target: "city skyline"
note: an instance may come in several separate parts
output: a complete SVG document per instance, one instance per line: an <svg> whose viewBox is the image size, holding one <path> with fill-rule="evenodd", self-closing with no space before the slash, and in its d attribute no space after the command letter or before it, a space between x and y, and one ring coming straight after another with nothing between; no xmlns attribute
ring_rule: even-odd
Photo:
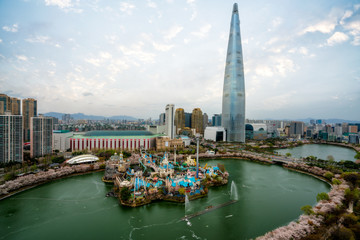
<svg viewBox="0 0 360 240"><path fill-rule="evenodd" d="M0 92L12 97L38 99L38 112L63 112L110 116L117 115L127 115L139 118L157 118L167 103L174 103L176 108L181 107L187 111L199 107L210 116L221 112L222 90L230 14L234 1L164 1L160 2L150 1L135 2L47 0L42 1L3 1L0 5ZM359 49L360 41L360 5L358 1L323 1L314 3L301 1L283 2L238 2L243 46L246 93L246 119L263 119L267 118L282 119L310 117L319 118L340 118L359 121L360 114L356 107L360 102L360 71L358 67L360 63Z"/></svg>

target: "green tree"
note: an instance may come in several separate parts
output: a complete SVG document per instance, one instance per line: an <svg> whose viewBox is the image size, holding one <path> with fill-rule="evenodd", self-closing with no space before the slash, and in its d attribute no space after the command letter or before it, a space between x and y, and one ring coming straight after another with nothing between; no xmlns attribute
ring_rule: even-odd
<svg viewBox="0 0 360 240"><path fill-rule="evenodd" d="M290 153L286 153L286 155L285 153L286 157L291 157L293 155Z"/></svg>
<svg viewBox="0 0 360 240"><path fill-rule="evenodd" d="M301 209L306 215L310 215L314 214L314 212L312 208L312 206L308 205L304 205L306 206L301 207Z"/></svg>
<svg viewBox="0 0 360 240"><path fill-rule="evenodd" d="M120 195L122 200L124 201L128 201L131 196L131 192L129 188L125 187L123 187L120 191Z"/></svg>
<svg viewBox="0 0 360 240"><path fill-rule="evenodd" d="M328 172L325 173L324 176L326 179L331 180L334 176L334 174L328 171Z"/></svg>
<svg viewBox="0 0 360 240"><path fill-rule="evenodd" d="M320 193L319 193L316 198L318 202L322 200L329 200L330 199L328 194L324 192Z"/></svg>

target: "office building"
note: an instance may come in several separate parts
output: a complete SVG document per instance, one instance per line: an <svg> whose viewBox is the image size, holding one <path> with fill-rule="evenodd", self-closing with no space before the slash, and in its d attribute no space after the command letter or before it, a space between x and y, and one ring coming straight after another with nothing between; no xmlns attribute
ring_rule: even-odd
<svg viewBox="0 0 360 240"><path fill-rule="evenodd" d="M237 4L235 3L233 6L230 30L227 53L226 62L223 91L222 110L222 126L227 130L227 141L241 142L245 142L245 87L244 78L243 61L241 40L240 31L240 24Z"/></svg>
<svg viewBox="0 0 360 240"><path fill-rule="evenodd" d="M175 132L174 119L174 104L167 104L165 110L165 119L166 131L166 135L171 139L175 138L174 137Z"/></svg>
<svg viewBox="0 0 360 240"><path fill-rule="evenodd" d="M193 114L185 112L185 127L190 128L191 128L191 115Z"/></svg>
<svg viewBox="0 0 360 240"><path fill-rule="evenodd" d="M159 123L160 127L161 125L165 125L165 121L166 117L165 113L161 113L159 116Z"/></svg>
<svg viewBox="0 0 360 240"><path fill-rule="evenodd" d="M31 119L30 130L30 156L33 157L37 157L46 155L52 153L52 139L53 119L54 118L50 117L38 116L40 117L32 117Z"/></svg>
<svg viewBox="0 0 360 240"><path fill-rule="evenodd" d="M202 112L200 108L196 108L192 110L191 124L192 124L191 128L196 130L194 131L197 133L203 134L204 133L203 122L203 116Z"/></svg>
<svg viewBox="0 0 360 240"><path fill-rule="evenodd" d="M23 119L21 115L11 115L9 111L7 115L0 115L0 163L6 163L12 161L19 162L23 162L23 131L22 127L23 123L22 124Z"/></svg>
<svg viewBox="0 0 360 240"><path fill-rule="evenodd" d="M22 106L23 124L24 138L24 142L26 142L30 141L30 130L31 118L37 116L37 100L31 98L27 98L22 100Z"/></svg>
<svg viewBox="0 0 360 240"><path fill-rule="evenodd" d="M203 129L204 129L208 126L209 120L208 116L205 112L203 115Z"/></svg>
<svg viewBox="0 0 360 240"><path fill-rule="evenodd" d="M303 136L304 134L304 122L294 121L293 120L290 124L289 135L290 137L299 138Z"/></svg>
<svg viewBox="0 0 360 240"><path fill-rule="evenodd" d="M214 114L212 118L212 126L221 126L221 114Z"/></svg>
<svg viewBox="0 0 360 240"><path fill-rule="evenodd" d="M176 133L179 134L179 132L185 128L185 113L183 108L177 108L175 112L175 122L174 122L176 129Z"/></svg>

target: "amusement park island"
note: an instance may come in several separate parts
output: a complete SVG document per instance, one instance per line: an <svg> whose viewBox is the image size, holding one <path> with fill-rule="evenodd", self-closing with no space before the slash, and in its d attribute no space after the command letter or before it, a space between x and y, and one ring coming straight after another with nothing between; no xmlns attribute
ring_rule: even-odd
<svg viewBox="0 0 360 240"><path fill-rule="evenodd" d="M176 160L176 153L172 156L165 152L163 156L152 155L143 151L139 154L133 155L127 159L124 159L122 154L115 154L106 163L105 172L102 181L114 184L113 192L108 194L118 197L120 203L125 206L136 207L151 203L153 201L162 200L176 202L184 202L206 196L208 192L208 187L227 185L229 175L225 168L221 163L216 166L209 166L206 164L202 167L193 159L190 156L185 159Z"/></svg>

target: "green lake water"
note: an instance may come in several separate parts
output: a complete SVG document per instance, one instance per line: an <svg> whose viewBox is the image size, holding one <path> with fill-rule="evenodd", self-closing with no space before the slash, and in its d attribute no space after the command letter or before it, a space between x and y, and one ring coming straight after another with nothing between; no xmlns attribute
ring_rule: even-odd
<svg viewBox="0 0 360 240"><path fill-rule="evenodd" d="M327 192L331 189L328 184L310 176L287 170L275 165L269 166L242 160L213 160L200 162L202 164L215 165L220 162L224 164L230 174L229 185L210 189L207 197L189 202L187 209L187 214L197 212L211 205L214 206L230 201L231 181L235 182L238 195L238 202L191 219L187 221L180 221L185 214L185 204L166 202L158 202L136 208L128 208L120 206L116 198L105 198L106 193L111 190L111 185L104 184L101 180L103 173L95 173L58 180L20 193L0 201L0 239L34 239L38 240L53 239L69 240L76 239L225 239L249 239L254 238L298 218L301 213L300 207L306 205L314 205L316 201L316 195L321 192Z"/></svg>
<svg viewBox="0 0 360 240"><path fill-rule="evenodd" d="M279 153L280 154L284 155L287 153L291 153L292 156L298 158L310 156L314 156L320 159L327 160L327 157L330 155L334 157L335 161L348 160L353 161L357 160L353 157L356 155L356 151L352 149L344 147L336 146L332 145L316 144L305 144L307 145L302 145L297 147L284 149L279 149L275 151Z"/></svg>

